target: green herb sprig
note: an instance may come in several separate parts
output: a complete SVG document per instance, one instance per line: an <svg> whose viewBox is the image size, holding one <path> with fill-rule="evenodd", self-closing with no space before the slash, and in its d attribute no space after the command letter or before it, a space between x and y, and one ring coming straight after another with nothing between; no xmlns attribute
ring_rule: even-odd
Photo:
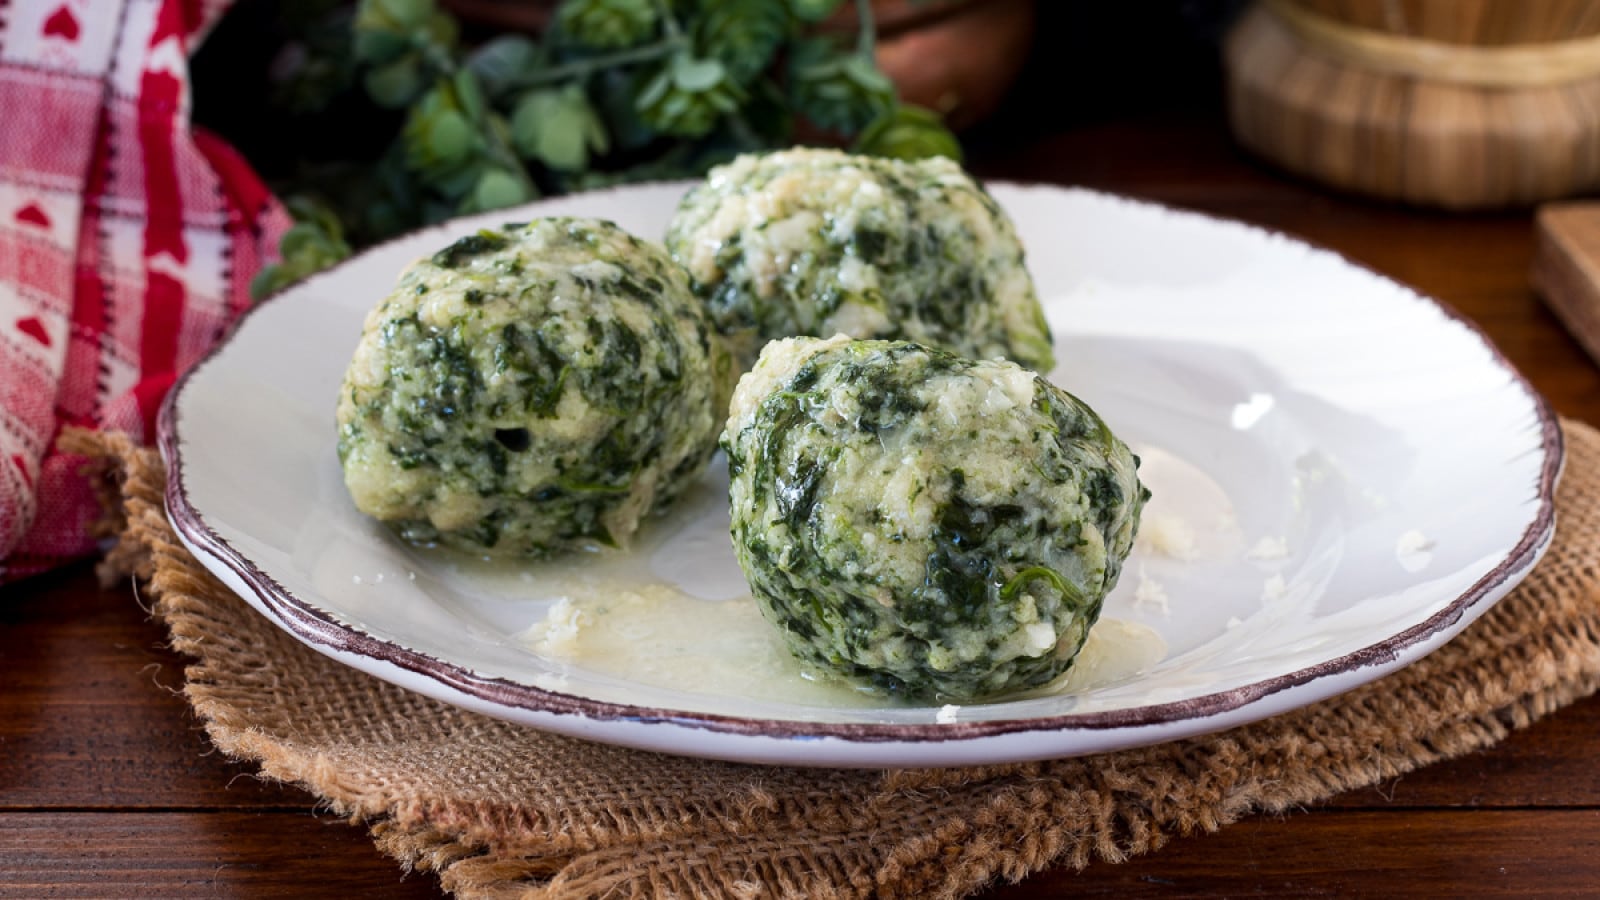
<svg viewBox="0 0 1600 900"><path fill-rule="evenodd" d="M262 270L251 286L254 294L264 296L349 255L352 249L450 216L512 206L544 195L645 180L694 176L740 153L792 144L801 122L863 153L900 157L959 156L959 144L933 112L901 103L874 59L875 33L869 0L855 0L859 26L854 43L820 34L813 25L834 13L843 0L564 0L555 8L550 25L538 39L508 33L469 48L462 45L460 24L433 0L358 0L354 8L335 6L314 17L292 43L278 88L279 104L299 114L323 110L353 94L375 107L395 111L397 122L389 148L377 159L318 165L280 186L296 223L280 244L281 261Z"/></svg>

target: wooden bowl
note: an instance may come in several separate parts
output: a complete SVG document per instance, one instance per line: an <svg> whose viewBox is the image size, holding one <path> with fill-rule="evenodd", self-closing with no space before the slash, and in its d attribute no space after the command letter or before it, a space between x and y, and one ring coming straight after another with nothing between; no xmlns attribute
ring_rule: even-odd
<svg viewBox="0 0 1600 900"><path fill-rule="evenodd" d="M1519 206L1600 189L1600 0L1259 0L1231 29L1224 46L1230 125L1242 145L1292 171L1347 190L1423 205L1460 209Z"/></svg>

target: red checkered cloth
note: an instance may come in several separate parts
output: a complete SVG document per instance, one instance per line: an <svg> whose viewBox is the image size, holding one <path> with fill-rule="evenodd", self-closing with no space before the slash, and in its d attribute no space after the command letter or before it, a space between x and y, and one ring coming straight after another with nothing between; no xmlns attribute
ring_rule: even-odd
<svg viewBox="0 0 1600 900"><path fill-rule="evenodd" d="M248 303L248 283L288 224L287 216L243 160L221 141L189 126L188 55L232 0L11 0L0 21L0 583L33 574L95 551L87 528L99 510L81 471L82 460L53 450L63 424L122 430L145 442L152 440L155 412L175 377L208 349Z"/></svg>

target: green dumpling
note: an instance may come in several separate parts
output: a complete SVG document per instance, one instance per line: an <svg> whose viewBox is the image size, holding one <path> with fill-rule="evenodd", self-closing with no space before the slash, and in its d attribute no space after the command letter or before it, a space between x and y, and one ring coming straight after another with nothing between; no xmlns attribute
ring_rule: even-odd
<svg viewBox="0 0 1600 900"><path fill-rule="evenodd" d="M747 155L714 170L684 197L665 237L668 250L689 271L693 287L745 370L751 366L765 341L798 335L910 340L976 358L1004 357L1042 373L1054 368L1051 339L1014 226L992 198L955 163L942 157L911 162L846 154L837 150L796 149L762 155Z"/></svg>
<svg viewBox="0 0 1600 900"><path fill-rule="evenodd" d="M729 459L732 532L736 553L761 608L800 659L819 670L919 700L965 702L1042 684L1067 671L1093 625L1131 547L1147 492L1137 478L1137 459L1089 407L1025 368L1000 360L978 361L908 342L854 341L842 336L827 340L800 338L771 342L736 391L722 443Z"/></svg>
<svg viewBox="0 0 1600 900"><path fill-rule="evenodd" d="M338 398L339 453L347 487L359 510L391 524L407 539L493 555L534 556L600 544L625 545L646 515L667 505L698 477L713 451L722 411L715 406L717 356L721 351L683 272L659 246L641 240L606 221L546 219L471 234L404 271L393 291L370 312Z"/></svg>

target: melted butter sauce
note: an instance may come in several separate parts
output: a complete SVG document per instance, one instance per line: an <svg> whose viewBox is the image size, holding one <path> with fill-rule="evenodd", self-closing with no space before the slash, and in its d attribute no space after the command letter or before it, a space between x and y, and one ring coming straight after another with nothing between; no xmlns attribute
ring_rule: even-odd
<svg viewBox="0 0 1600 900"><path fill-rule="evenodd" d="M734 694L752 699L830 707L894 706L896 699L806 670L785 648L750 596L720 601L698 600L661 583L638 589L617 591L604 596L567 597L553 605L548 616L517 637L532 651L555 660L620 679L699 693ZM1146 625L1104 618L1092 630L1072 669L1048 685L998 700L1026 699L1086 691L1136 677L1164 658L1166 649L1161 637Z"/></svg>
<svg viewBox="0 0 1600 900"><path fill-rule="evenodd" d="M895 707L898 699L807 670L787 650L775 628L763 619L729 545L725 462L719 453L707 478L682 499L674 513L644 528L630 551L599 549L542 562L490 561L448 551L424 550L431 576L445 583L450 593L473 596L499 611L494 624L515 644L552 662L558 671L578 669L620 681L696 693L829 708ZM1157 631L1139 623L1103 617L1092 629L1071 670L1047 685L986 703L1085 692L1138 677L1164 658L1168 649ZM567 689L564 679L555 676L547 687Z"/></svg>

